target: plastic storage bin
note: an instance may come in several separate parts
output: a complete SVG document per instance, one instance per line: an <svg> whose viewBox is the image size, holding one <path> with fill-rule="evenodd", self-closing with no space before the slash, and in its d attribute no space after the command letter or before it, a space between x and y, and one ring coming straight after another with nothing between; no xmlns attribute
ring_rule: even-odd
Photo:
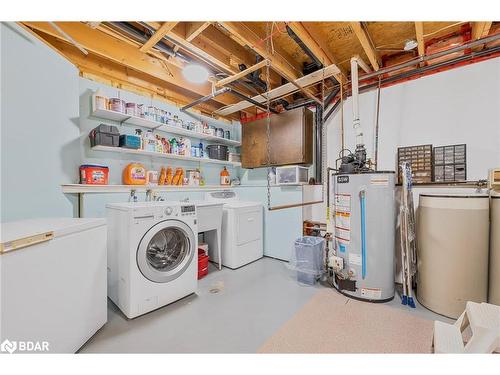
<svg viewBox="0 0 500 375"><path fill-rule="evenodd" d="M210 159L224 160L228 160L228 146L224 145L207 145L206 148L208 155Z"/></svg>
<svg viewBox="0 0 500 375"><path fill-rule="evenodd" d="M109 168L106 166L97 165L89 164L84 164L86 165L81 165L79 169L80 173L80 184L104 185L108 185L109 173Z"/></svg>
<svg viewBox="0 0 500 375"><path fill-rule="evenodd" d="M198 250L198 280L203 278L204 277L208 274L208 270L209 256L206 254L204 249L200 248Z"/></svg>
<svg viewBox="0 0 500 375"><path fill-rule="evenodd" d="M295 267L297 271L297 279L299 283L310 285L314 285L317 281L321 274L323 269L323 257L324 239L320 237L305 236L295 240Z"/></svg>
<svg viewBox="0 0 500 375"><path fill-rule="evenodd" d="M119 146L124 148L135 149L139 149L141 145L141 140L139 136L135 135L129 135L123 134L125 135L120 135L119 140Z"/></svg>
<svg viewBox="0 0 500 375"><path fill-rule="evenodd" d="M91 146L92 147L99 145L105 146L109 146L118 147L119 145L119 138L120 134L116 126L112 126L102 124L90 131L89 135Z"/></svg>

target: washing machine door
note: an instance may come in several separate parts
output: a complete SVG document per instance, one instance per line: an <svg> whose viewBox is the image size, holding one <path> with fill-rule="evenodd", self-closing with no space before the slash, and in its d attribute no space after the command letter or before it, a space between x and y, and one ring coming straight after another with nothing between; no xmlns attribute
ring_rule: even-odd
<svg viewBox="0 0 500 375"><path fill-rule="evenodd" d="M142 274L148 279L153 282L162 283L170 282L178 277L188 268L192 261L195 253L195 235L188 225L183 222L176 220L167 220L157 224L148 230L139 243L137 253L137 264Z"/></svg>

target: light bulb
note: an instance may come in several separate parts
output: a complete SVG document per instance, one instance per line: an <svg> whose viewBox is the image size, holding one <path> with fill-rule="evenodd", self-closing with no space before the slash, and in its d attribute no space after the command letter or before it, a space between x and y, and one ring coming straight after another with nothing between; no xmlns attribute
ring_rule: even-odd
<svg viewBox="0 0 500 375"><path fill-rule="evenodd" d="M182 72L185 79L192 83L195 83L200 84L206 82L209 76L209 74L208 70L204 67L200 65L196 64L189 64L184 67Z"/></svg>

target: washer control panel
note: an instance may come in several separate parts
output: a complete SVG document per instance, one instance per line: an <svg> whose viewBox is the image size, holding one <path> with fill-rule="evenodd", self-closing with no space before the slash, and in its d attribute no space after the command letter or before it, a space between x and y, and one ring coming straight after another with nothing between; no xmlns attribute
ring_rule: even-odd
<svg viewBox="0 0 500 375"><path fill-rule="evenodd" d="M181 206L181 214L184 215L195 215L196 213L196 206L194 205L183 205L185 206Z"/></svg>

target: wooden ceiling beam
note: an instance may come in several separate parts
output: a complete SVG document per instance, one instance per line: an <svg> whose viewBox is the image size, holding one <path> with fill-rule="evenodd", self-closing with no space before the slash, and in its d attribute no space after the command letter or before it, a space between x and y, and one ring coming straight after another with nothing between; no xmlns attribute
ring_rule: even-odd
<svg viewBox="0 0 500 375"><path fill-rule="evenodd" d="M297 72L289 62L276 54L272 54L272 52L267 50L262 41L257 35L240 22L222 22L222 26L231 34L235 36L236 39L244 43L265 59L269 60L272 68L275 71L298 88L308 97L312 99L317 100L314 94L311 90L300 85L296 80L301 77L301 73Z"/></svg>
<svg viewBox="0 0 500 375"><path fill-rule="evenodd" d="M236 36L237 40L241 41L250 48L264 58L269 60L274 70L288 80L295 80L301 76L300 72L298 72L284 59L280 56L274 55L266 50L265 44L263 44L259 37L249 29L241 22L222 22L222 26L230 33Z"/></svg>
<svg viewBox="0 0 500 375"><path fill-rule="evenodd" d="M472 39L473 41L484 37L488 35L493 22L489 21L491 22L473 22L472 25Z"/></svg>
<svg viewBox="0 0 500 375"><path fill-rule="evenodd" d="M334 65L330 65L320 70L318 70L310 74L299 78L293 82L290 82L259 95L253 97L252 99L260 103L265 103L268 96L271 101L288 95L297 91L297 86L304 87L312 85L321 81L322 79L327 78L339 73L339 69ZM253 106L252 104L246 101L242 101L234 105L229 106L215 112L217 114L226 116L235 112L240 111Z"/></svg>
<svg viewBox="0 0 500 375"><path fill-rule="evenodd" d="M199 95L186 95L179 90L172 87L169 88L165 82L157 78L116 63L92 53L87 56L83 56L76 48L65 42L39 31L35 31L36 35L45 42L50 44L55 50L75 65L81 72L86 73L94 77L101 77L105 82L112 83L112 87L119 83L123 88L130 90L136 86L143 91L159 96L168 102L178 106L182 106L199 98ZM211 113L221 107L206 102L199 108L206 113Z"/></svg>
<svg viewBox="0 0 500 375"><path fill-rule="evenodd" d="M190 42L202 33L206 28L210 26L212 22L206 21L208 22L187 22L185 28L186 28L185 33L185 40L189 42Z"/></svg>
<svg viewBox="0 0 500 375"><path fill-rule="evenodd" d="M140 49L140 51L145 52L149 51L152 48L167 34L179 23L177 22L164 22L147 41Z"/></svg>
<svg viewBox="0 0 500 375"><path fill-rule="evenodd" d="M492 24L491 20L490 22L472 22L472 29L471 36L473 41L487 36L488 35L492 25ZM473 48L473 51L479 51L483 49L484 45L480 45Z"/></svg>
<svg viewBox="0 0 500 375"><path fill-rule="evenodd" d="M415 24L416 40L418 44L418 53L421 57L425 55L425 43L424 39L423 22L419 21L418 20Z"/></svg>
<svg viewBox="0 0 500 375"><path fill-rule="evenodd" d="M192 41L185 40L185 33L183 29L175 28L168 33L165 38L176 45L190 53L199 59L216 68L223 71L228 74L234 74L238 72L237 69L230 65L230 60L228 56L219 52L211 46L207 44L201 48ZM156 29L158 23L148 22L148 25Z"/></svg>
<svg viewBox="0 0 500 375"><path fill-rule="evenodd" d="M379 61L380 59L377 52L371 42L363 27L360 22L350 22L350 26L358 39L372 66L375 71L379 70L380 66Z"/></svg>
<svg viewBox="0 0 500 375"><path fill-rule="evenodd" d="M236 74L232 76L223 79L217 82L216 82L215 86L217 87L221 87L226 85L239 79L243 78L247 75L250 74L255 71L264 67L268 64L268 60L262 60L262 61Z"/></svg>
<svg viewBox="0 0 500 375"><path fill-rule="evenodd" d="M211 84L207 83L203 84L193 84L187 81L183 76L180 68L166 61L150 56L131 45L108 35L98 30L95 30L80 22L58 22L58 25L89 51L120 64L155 77L198 95L204 96L212 93ZM61 40L68 42L60 35L46 22L23 22L28 27L37 30ZM221 95L213 99L225 105L235 104L237 100L226 95Z"/></svg>
<svg viewBox="0 0 500 375"><path fill-rule="evenodd" d="M309 32L304 26L301 22L288 22L287 24L292 30L301 40L314 55L314 56L320 60L323 66L328 66L334 64L336 65L336 61L329 56L323 49L317 41ZM334 77L341 83L344 79L341 72Z"/></svg>
<svg viewBox="0 0 500 375"><path fill-rule="evenodd" d="M222 53L229 56L230 60L230 65L234 67L239 71L239 65L243 64L248 67L253 66L256 62L256 54L248 49L243 45L239 43L229 36L215 24L213 24L204 31L194 42L201 47L202 44L209 44ZM281 76L272 70L270 70L270 84L273 86L281 85ZM264 71L261 71L261 79L265 80Z"/></svg>

